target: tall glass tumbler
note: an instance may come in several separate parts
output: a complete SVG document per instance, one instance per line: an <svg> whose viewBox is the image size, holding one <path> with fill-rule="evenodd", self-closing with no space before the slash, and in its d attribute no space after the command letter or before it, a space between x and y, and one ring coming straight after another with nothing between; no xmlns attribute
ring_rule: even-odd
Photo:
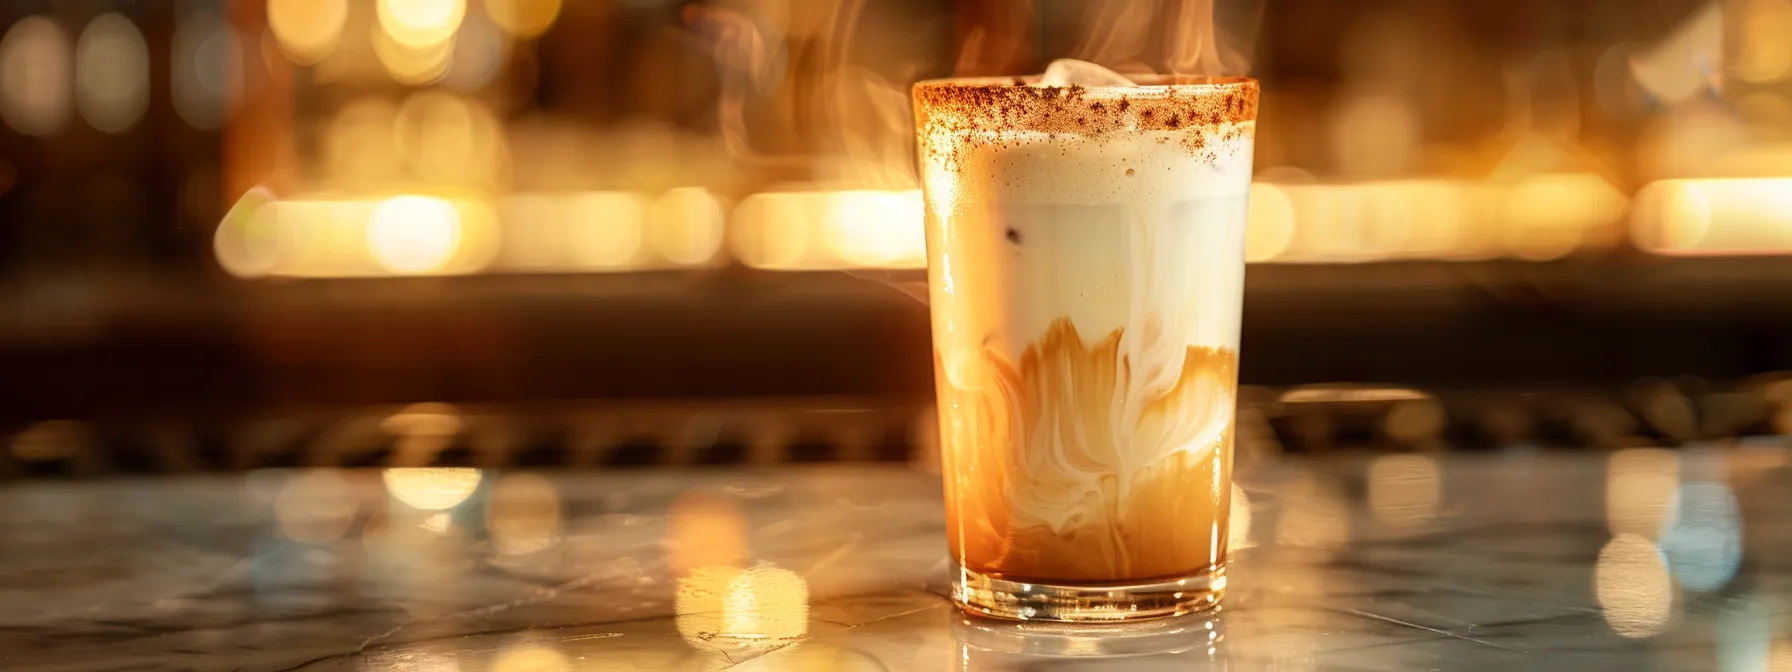
<svg viewBox="0 0 1792 672"><path fill-rule="evenodd" d="M1132 86L1043 86L1028 77L922 81L914 90L925 200L929 285L949 541L954 567L954 599L971 612L1001 618L1079 622L1141 619L1198 611L1215 605L1224 591L1247 201L1259 88L1254 79L1161 76Z"/></svg>

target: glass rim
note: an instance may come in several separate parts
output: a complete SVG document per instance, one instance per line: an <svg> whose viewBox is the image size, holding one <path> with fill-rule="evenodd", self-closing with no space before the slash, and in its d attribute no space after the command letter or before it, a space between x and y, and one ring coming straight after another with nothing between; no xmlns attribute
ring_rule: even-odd
<svg viewBox="0 0 1792 672"><path fill-rule="evenodd" d="M1154 91L1191 92L1251 88L1260 84L1257 79L1245 76L1219 76L1164 74L1131 74L1121 73L1134 81L1135 86L1079 85L1051 87L1039 85L1040 74L1020 76L979 76L932 78L918 81L913 86L918 89L1005 89L1025 86L1050 89L1080 88L1089 93L1100 94L1118 94L1122 93L1147 94Z"/></svg>

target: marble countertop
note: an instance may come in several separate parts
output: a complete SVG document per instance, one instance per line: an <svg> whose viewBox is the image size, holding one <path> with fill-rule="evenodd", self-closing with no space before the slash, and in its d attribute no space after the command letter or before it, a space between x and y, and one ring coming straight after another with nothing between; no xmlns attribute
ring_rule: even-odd
<svg viewBox="0 0 1792 672"><path fill-rule="evenodd" d="M938 477L898 467L790 467L759 471L505 472L466 469L264 470L229 476L38 482L0 486L0 670L416 670L420 671L1125 669L1330 670L1624 669L1792 670L1792 470L1784 444L1755 442L1738 448L1336 456L1243 466L1229 592L1221 612L1142 625L1088 629L965 622L940 594L945 557Z"/></svg>

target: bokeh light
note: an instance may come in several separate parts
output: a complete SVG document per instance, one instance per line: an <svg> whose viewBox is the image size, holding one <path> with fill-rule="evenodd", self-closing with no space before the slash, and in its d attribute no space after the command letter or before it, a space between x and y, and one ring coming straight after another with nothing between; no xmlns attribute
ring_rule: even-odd
<svg viewBox="0 0 1792 672"><path fill-rule="evenodd" d="M495 24L514 37L526 39L538 36L552 26L561 11L562 0L485 0L484 5L487 14Z"/></svg>
<svg viewBox="0 0 1792 672"><path fill-rule="evenodd" d="M1505 195L1504 225L1508 250L1518 257L1533 260L1555 259L1567 255L1579 246L1587 230L1621 223L1629 200L1609 182L1597 175L1582 173L1533 175L1512 186Z"/></svg>
<svg viewBox="0 0 1792 672"><path fill-rule="evenodd" d="M562 516L560 496L552 482L538 474L518 473L504 476L494 485L487 501L487 525L495 548L502 554L517 555L536 552L552 547L558 541Z"/></svg>
<svg viewBox="0 0 1792 672"><path fill-rule="evenodd" d="M18 21L0 39L0 115L12 129L23 135L48 136L60 130L66 122L71 106L71 86L73 67L68 36L58 24L48 18L33 16Z"/></svg>
<svg viewBox="0 0 1792 672"><path fill-rule="evenodd" d="M724 209L720 201L707 190L695 187L683 187L668 190L655 199L649 208L648 225L648 236L652 249L660 258L679 266L701 266L715 261L720 253L725 235Z"/></svg>
<svg viewBox="0 0 1792 672"><path fill-rule="evenodd" d="M577 262L587 268L596 270L629 268L642 258L644 250L646 205L640 196L616 192L591 192L576 197L570 204L564 220L572 252Z"/></svg>
<svg viewBox="0 0 1792 672"><path fill-rule="evenodd" d="M675 575L685 576L703 567L741 567L750 555L744 514L732 500L716 495L693 492L679 496L669 511L668 533L665 542L669 565Z"/></svg>
<svg viewBox="0 0 1792 672"><path fill-rule="evenodd" d="M1606 515L1609 529L1613 535L1627 534L1652 539L1659 533L1679 484L1679 461L1671 451L1652 448L1635 448L1616 451L1608 458L1606 482Z"/></svg>
<svg viewBox="0 0 1792 672"><path fill-rule="evenodd" d="M130 20L118 13L107 13L94 18L81 33L75 48L76 107L84 119L97 130L109 133L123 132L135 126L147 110L150 94L150 57L144 36Z"/></svg>
<svg viewBox="0 0 1792 672"><path fill-rule="evenodd" d="M1293 241L1296 224L1296 214L1292 203L1286 194L1274 184L1257 181L1250 186L1248 209L1249 219L1246 234L1246 261L1259 262L1273 259L1285 252Z"/></svg>
<svg viewBox="0 0 1792 672"><path fill-rule="evenodd" d="M399 42L386 33L380 32L373 35L373 45L375 56L388 74L396 82L411 86L420 86L433 83L445 78L450 70L455 49L454 40L448 39L421 46L414 46Z"/></svg>
<svg viewBox="0 0 1792 672"><path fill-rule="evenodd" d="M1792 250L1792 178L1735 178L1731 179L1673 179L1652 183L1638 193L1631 223L1632 237L1643 250L1664 255L1734 255L1783 253Z"/></svg>
<svg viewBox="0 0 1792 672"><path fill-rule="evenodd" d="M274 513L282 535L294 541L313 543L323 543L333 541L343 536L353 524L359 511L359 500L350 482L339 472L329 469L300 471L288 481L277 496L274 505Z"/></svg>
<svg viewBox="0 0 1792 672"><path fill-rule="evenodd" d="M1728 486L1720 482L1700 482L1682 484L1676 494L1669 519L1661 536L1660 546L1673 576L1687 589L1702 592L1714 591L1728 584L1735 575L1742 561L1742 529L1738 503L1734 494Z"/></svg>
<svg viewBox="0 0 1792 672"><path fill-rule="evenodd" d="M511 44L507 35L482 14L468 16L454 38L450 64L442 82L447 87L464 91L476 90L486 86L503 70Z"/></svg>
<svg viewBox="0 0 1792 672"><path fill-rule="evenodd" d="M866 268L923 268L926 264L923 203L919 191L850 190L846 191L773 192L750 195L737 206L729 233L730 248L736 258L750 267L771 270L812 270Z"/></svg>
<svg viewBox="0 0 1792 672"><path fill-rule="evenodd" d="M1593 574L1594 593L1608 625L1615 633L1627 638L1647 638L1662 632L1671 620L1674 597L1669 573L1655 545L1647 539L1633 534L1619 534L1600 550Z"/></svg>
<svg viewBox="0 0 1792 672"><path fill-rule="evenodd" d="M349 0L267 0L267 22L282 51L295 63L307 65L320 61L335 49L342 36L349 14Z"/></svg>
<svg viewBox="0 0 1792 672"><path fill-rule="evenodd" d="M376 13L380 31L398 45L415 51L445 46L464 20L466 11L466 0L376 0Z"/></svg>
<svg viewBox="0 0 1792 672"><path fill-rule="evenodd" d="M240 38L224 19L212 13L195 13L182 18L176 28L172 39L170 87L176 111L181 119L197 130L214 130L220 128L232 112L242 86L246 63Z"/></svg>
<svg viewBox="0 0 1792 672"><path fill-rule="evenodd" d="M382 471L382 478L392 497L414 508L427 511L439 511L453 508L468 499L478 487L482 477L481 470L470 468L393 468Z"/></svg>
<svg viewBox="0 0 1792 672"><path fill-rule="evenodd" d="M1759 83L1777 82L1792 75L1792 41L1786 38L1792 34L1792 0L1747 0L1736 4L1741 20L1736 22L1736 27L1740 32L1739 47L1733 51L1732 71L1742 80Z"/></svg>
<svg viewBox="0 0 1792 672"><path fill-rule="evenodd" d="M376 261L386 270L399 274L422 274L442 269L456 253L461 241L462 231L460 215L451 203L439 198L416 196L399 196L385 201L374 209L367 231L367 244Z"/></svg>

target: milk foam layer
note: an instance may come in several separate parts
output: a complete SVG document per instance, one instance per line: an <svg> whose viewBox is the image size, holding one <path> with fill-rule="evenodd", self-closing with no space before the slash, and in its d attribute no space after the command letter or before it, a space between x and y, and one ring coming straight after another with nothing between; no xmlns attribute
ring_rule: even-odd
<svg viewBox="0 0 1792 672"><path fill-rule="evenodd" d="M947 116L917 89L929 215L930 288L952 545L962 564L982 572L1043 579L1096 581L1165 576L1197 570L1222 559L1243 270L1243 232L1254 122L1247 119L1167 126L1162 115L1146 123L1139 108L1166 115L1180 108L1139 106L1089 91L1059 108L1068 97L1028 98L1003 114L1022 121L1008 129L964 121L960 107Z"/></svg>

